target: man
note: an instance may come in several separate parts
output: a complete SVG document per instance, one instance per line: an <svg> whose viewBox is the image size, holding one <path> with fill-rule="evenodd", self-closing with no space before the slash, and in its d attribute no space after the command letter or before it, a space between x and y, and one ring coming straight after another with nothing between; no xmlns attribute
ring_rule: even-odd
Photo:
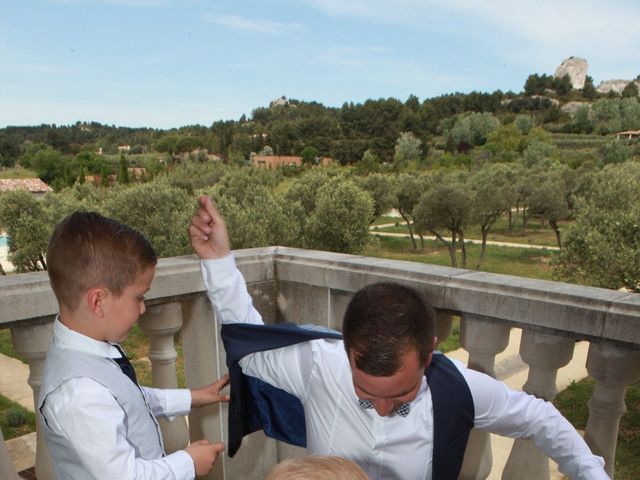
<svg viewBox="0 0 640 480"><path fill-rule="evenodd" d="M308 453L339 456L355 461L372 479L456 479L459 471L470 427L513 437L528 438L558 463L561 471L574 479L586 480L607 479L602 459L593 455L575 430L552 405L527 394L508 389L504 384L434 353L433 323L435 315L432 307L418 292L398 284L385 283L368 286L355 294L347 309L343 325L344 339L318 339L246 355L239 361L243 372L284 390L298 399L304 408ZM224 324L262 324L262 319L253 307L242 276L235 267L224 222L208 197L201 197L201 205L190 226L191 245L201 259L204 280L218 319Z"/></svg>

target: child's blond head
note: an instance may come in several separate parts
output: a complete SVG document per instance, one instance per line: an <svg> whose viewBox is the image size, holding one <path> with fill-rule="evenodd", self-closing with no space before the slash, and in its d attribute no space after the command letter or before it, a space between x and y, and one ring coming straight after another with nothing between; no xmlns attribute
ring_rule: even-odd
<svg viewBox="0 0 640 480"><path fill-rule="evenodd" d="M325 456L313 455L304 457L288 458L276 465L269 473L265 480L367 480L367 476L361 468L353 462L336 456Z"/></svg>

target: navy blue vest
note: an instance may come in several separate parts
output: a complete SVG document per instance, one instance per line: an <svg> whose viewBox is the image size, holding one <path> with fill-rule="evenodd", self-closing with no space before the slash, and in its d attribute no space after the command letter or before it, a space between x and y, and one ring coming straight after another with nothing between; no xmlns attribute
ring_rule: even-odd
<svg viewBox="0 0 640 480"><path fill-rule="evenodd" d="M222 326L221 335L227 355L227 364L231 378L229 412L229 426L228 452L231 457L237 452L244 436L262 428L268 437L306 448L306 434L303 406L296 397L253 377L244 376L237 361L248 354L278 348L320 338L341 338L341 333L312 326L302 327L292 324L255 325L251 324L228 324ZM434 413L433 480L456 480L460 471L470 430L473 426L475 412L472 398L468 385L455 365L442 354L434 354L431 363L425 372L432 397Z"/></svg>

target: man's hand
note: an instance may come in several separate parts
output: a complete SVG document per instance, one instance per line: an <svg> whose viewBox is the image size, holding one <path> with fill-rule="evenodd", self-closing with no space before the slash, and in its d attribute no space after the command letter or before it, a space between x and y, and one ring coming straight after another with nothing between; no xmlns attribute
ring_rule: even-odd
<svg viewBox="0 0 640 480"><path fill-rule="evenodd" d="M224 451L225 447L223 443L218 443L212 444L207 440L199 440L190 444L185 450L192 458L194 465L196 476L203 476L208 474L211 470L219 454Z"/></svg>
<svg viewBox="0 0 640 480"><path fill-rule="evenodd" d="M189 232L191 244L196 254L202 259L208 259L221 258L229 254L230 250L229 240L226 226L222 217L214 206L210 197L206 196L202 196L199 200L200 206L193 217L189 228Z"/></svg>
<svg viewBox="0 0 640 480"><path fill-rule="evenodd" d="M205 387L191 391L192 399L192 407L199 407L209 405L216 402L228 402L231 397L227 394L221 394L220 392L229 382L229 375L226 374L215 382Z"/></svg>

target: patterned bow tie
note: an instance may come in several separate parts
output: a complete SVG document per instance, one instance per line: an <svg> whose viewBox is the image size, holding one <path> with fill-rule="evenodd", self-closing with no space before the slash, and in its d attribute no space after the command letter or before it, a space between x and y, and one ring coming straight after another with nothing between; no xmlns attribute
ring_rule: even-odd
<svg viewBox="0 0 640 480"><path fill-rule="evenodd" d="M410 410L410 405L407 403L402 403L395 411L396 414L405 417L409 414ZM364 409L369 409L373 408L372 401L359 399L359 406Z"/></svg>

